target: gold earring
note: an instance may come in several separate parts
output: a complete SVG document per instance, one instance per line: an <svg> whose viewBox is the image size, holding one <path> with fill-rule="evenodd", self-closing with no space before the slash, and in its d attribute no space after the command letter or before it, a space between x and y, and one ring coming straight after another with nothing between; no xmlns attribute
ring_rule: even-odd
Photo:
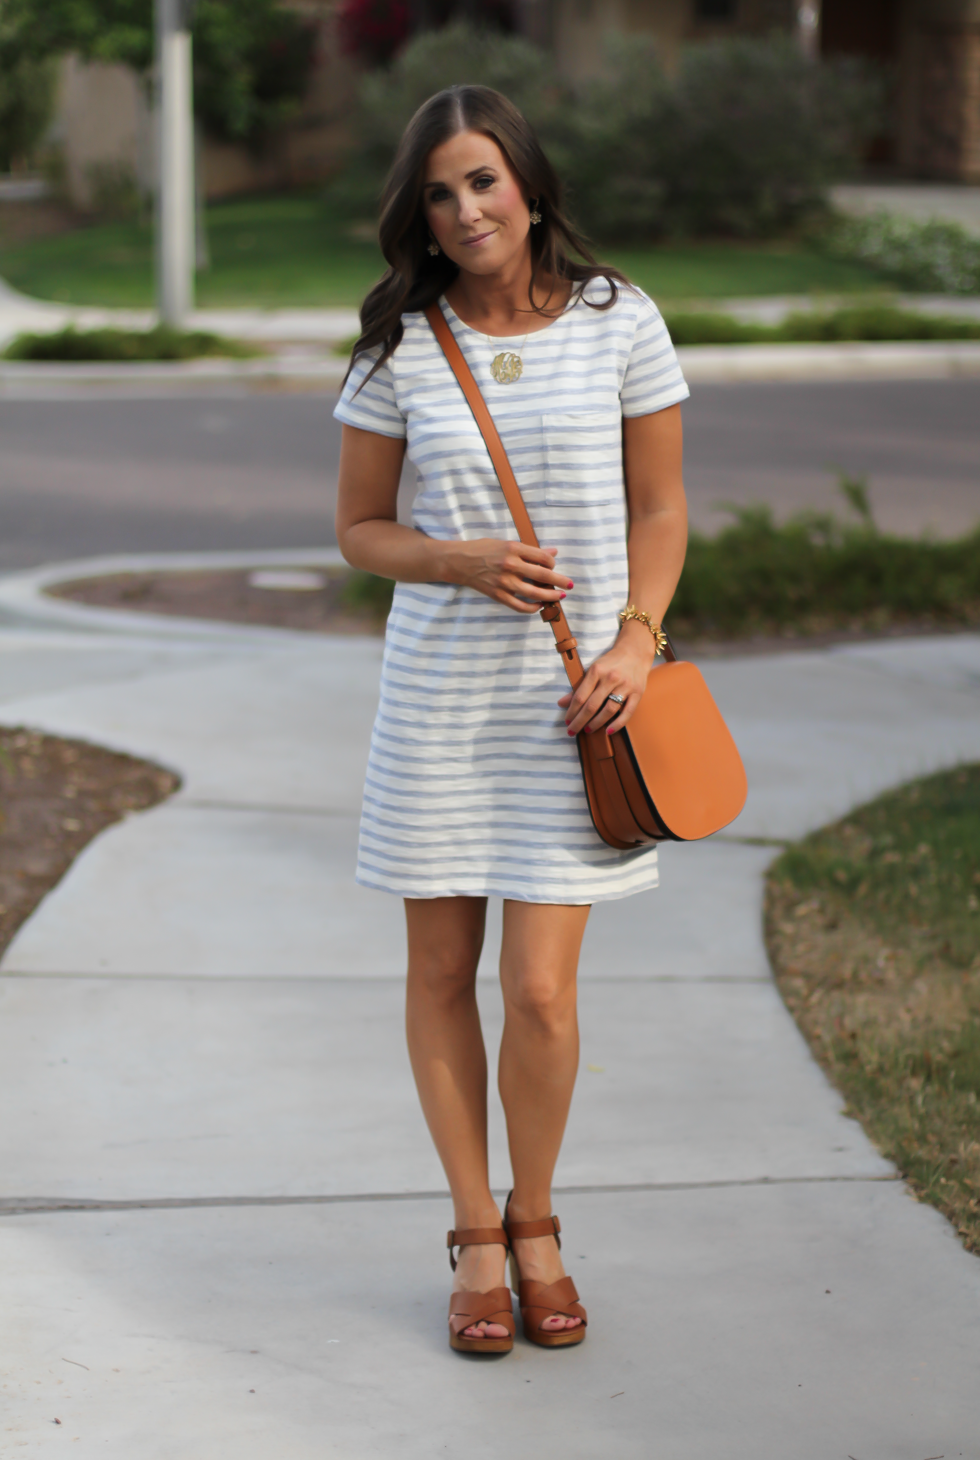
<svg viewBox="0 0 980 1460"><path fill-rule="evenodd" d="M534 200L534 203L530 212L530 223L533 225L540 223L542 220L542 216L537 205L538 200Z"/></svg>
<svg viewBox="0 0 980 1460"><path fill-rule="evenodd" d="M439 246L434 239L427 245L428 253L433 257L437 256L440 252Z"/></svg>

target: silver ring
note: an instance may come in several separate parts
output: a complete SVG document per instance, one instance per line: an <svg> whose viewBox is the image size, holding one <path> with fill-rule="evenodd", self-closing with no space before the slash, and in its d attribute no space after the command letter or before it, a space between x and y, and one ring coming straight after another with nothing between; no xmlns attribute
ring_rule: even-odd
<svg viewBox="0 0 980 1460"><path fill-rule="evenodd" d="M620 705L625 704L625 697L617 694L609 694L606 698Z"/></svg>

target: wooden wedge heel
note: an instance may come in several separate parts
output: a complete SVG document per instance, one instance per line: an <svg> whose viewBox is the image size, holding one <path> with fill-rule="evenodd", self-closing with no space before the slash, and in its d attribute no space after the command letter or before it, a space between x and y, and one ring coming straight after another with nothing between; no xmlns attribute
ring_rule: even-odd
<svg viewBox="0 0 980 1460"><path fill-rule="evenodd" d="M503 1219L505 1232L511 1244L510 1267L512 1287L518 1295L525 1338L534 1343L546 1347L570 1346L583 1342L586 1336L587 1314L580 1302L573 1280L566 1276L550 1284L522 1278L512 1244L514 1239L553 1236L560 1250L561 1246L559 1218L554 1215L538 1220L521 1222L508 1218L509 1196ZM556 1316L573 1317L581 1319L581 1325L571 1330L547 1331L542 1326L548 1319Z"/></svg>
<svg viewBox="0 0 980 1460"><path fill-rule="evenodd" d="M481 1354L508 1353L513 1347L516 1328L510 1291L505 1285L484 1293L460 1291L452 1293L449 1306L449 1340L451 1348L457 1351ZM451 1230L446 1236L451 1268L455 1272L457 1265L454 1249L470 1245L501 1245L509 1249L509 1242L503 1228ZM481 1322L493 1323L508 1329L508 1337L469 1338L464 1336L464 1330Z"/></svg>

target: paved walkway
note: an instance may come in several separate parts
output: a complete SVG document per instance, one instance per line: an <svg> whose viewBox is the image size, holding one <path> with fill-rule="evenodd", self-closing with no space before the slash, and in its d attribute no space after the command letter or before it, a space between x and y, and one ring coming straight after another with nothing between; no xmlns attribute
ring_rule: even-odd
<svg viewBox="0 0 980 1460"><path fill-rule="evenodd" d="M761 876L773 850L750 839L795 837L902 778L980 755L980 635L709 663L704 669L746 755L752 791L742 819L709 843L663 851L661 890L595 910L582 959L583 1066L557 1182L568 1260L594 1321L583 1348L553 1355L520 1343L506 1360L481 1364L449 1353L442 1317L450 1276L442 1243L451 1208L414 1097L401 1035L402 935L400 905L351 883L358 797L380 663L380 643L138 620L110 624L82 608L35 620L28 591L0 583L0 718L121 747L179 769L185 785L169 803L111 828L91 845L14 941L0 971L0 1151L5 1453L149 1460L428 1460L440 1454L750 1460L904 1460L977 1455L976 1354L980 1338L980 1268L937 1212L913 1202L816 1068L772 985L760 935ZM491 1043L499 1037L501 1010L490 940L479 991ZM501 1122L492 1127L493 1181L507 1185Z"/></svg>
<svg viewBox="0 0 980 1460"><path fill-rule="evenodd" d="M261 343L288 341L330 346L359 332L358 310L351 308L320 309L314 308L288 308L284 309L239 309L197 310L187 320L188 328L206 330ZM53 332L72 325L80 329L111 327L146 330L156 323L156 311L67 305L38 299L22 294L0 279L0 349L18 332Z"/></svg>

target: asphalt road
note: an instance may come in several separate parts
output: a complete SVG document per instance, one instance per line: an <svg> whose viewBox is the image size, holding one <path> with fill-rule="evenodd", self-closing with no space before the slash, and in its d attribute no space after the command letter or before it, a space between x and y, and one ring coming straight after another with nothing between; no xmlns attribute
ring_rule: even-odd
<svg viewBox="0 0 980 1460"><path fill-rule="evenodd" d="M320 546L332 543L339 431L331 416L333 399L322 395L256 395L219 399L0 401L0 572L100 553ZM694 525L711 531L725 520L714 504L769 502L779 514L841 505L835 473L866 474L880 526L904 533L965 531L980 519L980 380L825 384L700 385L685 409L687 481Z"/></svg>

